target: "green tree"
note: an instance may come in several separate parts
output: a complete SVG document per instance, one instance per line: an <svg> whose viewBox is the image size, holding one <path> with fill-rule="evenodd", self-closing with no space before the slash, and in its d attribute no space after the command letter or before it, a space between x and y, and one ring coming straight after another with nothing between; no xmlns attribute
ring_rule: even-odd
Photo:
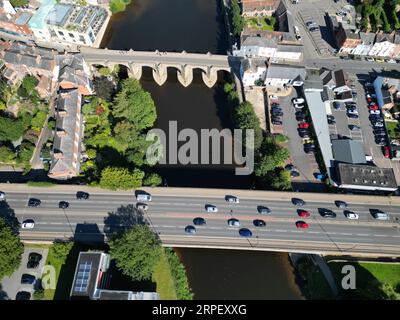
<svg viewBox="0 0 400 320"><path fill-rule="evenodd" d="M0 280L5 276L10 276L19 266L21 262L21 256L24 250L23 245L20 240L19 236L13 232L11 228L8 226L3 218L0 218L0 276Z"/></svg>
<svg viewBox="0 0 400 320"><path fill-rule="evenodd" d="M113 190L122 189L127 190L125 189L130 189L139 187L142 185L142 181L144 176L144 172L138 169L131 171L125 168L115 167L106 167L101 171L100 187Z"/></svg>
<svg viewBox="0 0 400 320"><path fill-rule="evenodd" d="M34 300L40 300L44 299L44 290L41 286L40 288L38 288L34 291L33 296Z"/></svg>
<svg viewBox="0 0 400 320"><path fill-rule="evenodd" d="M271 171L278 167L282 167L286 159L288 159L290 155L288 149L281 147L277 145L273 145L275 146L270 147L267 152L260 157L259 161L257 161L255 169L255 174L260 177L266 175Z"/></svg>
<svg viewBox="0 0 400 320"><path fill-rule="evenodd" d="M5 163L13 163L15 160L15 153L6 146L1 146L0 149L0 162Z"/></svg>
<svg viewBox="0 0 400 320"><path fill-rule="evenodd" d="M159 174L155 173L151 173L147 175L143 181L143 185L146 186L158 186L162 184L162 178Z"/></svg>
<svg viewBox="0 0 400 320"><path fill-rule="evenodd" d="M278 169L272 174L268 177L268 180L270 180L270 185L273 189L280 190L287 190L291 188L290 172L283 169Z"/></svg>
<svg viewBox="0 0 400 320"><path fill-rule="evenodd" d="M63 262L65 262L72 248L74 243L71 241L66 241L64 242L54 242L51 248L53 257Z"/></svg>
<svg viewBox="0 0 400 320"><path fill-rule="evenodd" d="M95 88L96 96L103 99L107 101L111 101L113 93L114 93L114 84L109 80L105 77L100 77L102 78L94 78L93 83Z"/></svg>
<svg viewBox="0 0 400 320"><path fill-rule="evenodd" d="M119 118L125 118L134 125L137 131L152 127L155 122L157 117L155 104L150 94L143 90L138 80L129 78L123 81L121 90L117 95L114 102L113 113L114 117Z"/></svg>
<svg viewBox="0 0 400 320"><path fill-rule="evenodd" d="M25 6L29 4L29 0L10 0L10 4L11 3L13 7L18 7Z"/></svg>
<svg viewBox="0 0 400 320"><path fill-rule="evenodd" d="M110 240L110 253L112 258L115 259L117 267L126 275L137 281L151 279L154 268L160 258L161 250L160 242L148 225L135 225L133 228L125 233L121 237Z"/></svg>
<svg viewBox="0 0 400 320"><path fill-rule="evenodd" d="M45 111L41 111L41 110L37 112L32 119L31 123L32 129L36 131L40 131L42 129L43 125L44 124L47 117L47 113Z"/></svg>
<svg viewBox="0 0 400 320"><path fill-rule="evenodd" d="M24 140L21 144L20 149L18 156L18 163L24 166L28 165L33 154L35 147L35 145L28 141Z"/></svg>
<svg viewBox="0 0 400 320"><path fill-rule="evenodd" d="M241 33L244 27L245 23L244 19L241 14L240 6L239 5L238 0L232 0L231 3L231 14L232 20L233 32L236 36L240 36Z"/></svg>
<svg viewBox="0 0 400 320"><path fill-rule="evenodd" d="M22 135L24 131L24 129L22 121L5 117L0 117L0 141L14 141L19 139Z"/></svg>

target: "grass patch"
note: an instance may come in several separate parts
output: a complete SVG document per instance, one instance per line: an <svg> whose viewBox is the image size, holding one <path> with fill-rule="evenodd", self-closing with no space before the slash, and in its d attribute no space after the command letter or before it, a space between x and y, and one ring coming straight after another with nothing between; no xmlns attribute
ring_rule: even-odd
<svg viewBox="0 0 400 320"><path fill-rule="evenodd" d="M392 140L399 139L400 139L399 126L399 125L398 121L385 121L386 126L388 131L389 136Z"/></svg>
<svg viewBox="0 0 400 320"><path fill-rule="evenodd" d="M274 134L275 141L278 143L284 143L289 141L289 139L286 135L280 134L276 134L275 136Z"/></svg>
<svg viewBox="0 0 400 320"><path fill-rule="evenodd" d="M27 184L28 186L33 187L51 187L56 185L55 183L47 181L28 181Z"/></svg>
<svg viewBox="0 0 400 320"><path fill-rule="evenodd" d="M267 17L254 17L246 18L245 21L248 27L253 28L260 30L267 31L265 30L271 31L275 31L277 28L277 21L275 17L273 16L269 16Z"/></svg>
<svg viewBox="0 0 400 320"><path fill-rule="evenodd" d="M163 249L161 254L160 259L153 272L152 281L156 282L157 287L155 288L160 295L160 300L177 300L177 297L173 280L169 264L164 249Z"/></svg>

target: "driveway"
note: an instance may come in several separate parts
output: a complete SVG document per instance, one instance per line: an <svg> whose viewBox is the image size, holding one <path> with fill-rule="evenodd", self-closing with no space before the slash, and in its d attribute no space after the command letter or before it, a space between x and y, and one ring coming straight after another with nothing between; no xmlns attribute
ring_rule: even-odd
<svg viewBox="0 0 400 320"><path fill-rule="evenodd" d="M47 257L48 249L39 248L35 248L25 247L24 253L23 253L20 267L9 277L4 277L1 283L2 290L7 296L9 300L15 300L17 292L22 291L28 291L33 295L34 290L33 285L21 284L21 278L23 274L29 274L34 275L37 279L41 278L42 270L45 264ZM28 257L31 252L42 254L42 258L38 267L34 269L27 269L27 265ZM33 299L32 295L30 299Z"/></svg>

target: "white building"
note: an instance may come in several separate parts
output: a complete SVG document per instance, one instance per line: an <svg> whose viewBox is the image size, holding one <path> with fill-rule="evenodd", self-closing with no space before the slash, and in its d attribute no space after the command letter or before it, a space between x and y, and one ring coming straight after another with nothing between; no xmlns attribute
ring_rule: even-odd
<svg viewBox="0 0 400 320"><path fill-rule="evenodd" d="M282 90L290 85L295 81L303 81L305 78L305 71L304 67L277 64L273 64L269 66L266 77L265 82L266 87L272 89Z"/></svg>
<svg viewBox="0 0 400 320"><path fill-rule="evenodd" d="M274 55L274 59L281 60L282 62L287 61L301 61L302 59L303 54L303 50L301 45L278 45L276 51Z"/></svg>
<svg viewBox="0 0 400 320"><path fill-rule="evenodd" d="M395 46L396 45L388 41L384 41L382 42L376 42L373 46L371 50L369 51L368 55L374 57L389 57L394 49Z"/></svg>
<svg viewBox="0 0 400 320"><path fill-rule="evenodd" d="M277 48L277 40L274 38L269 38L271 39L261 37L253 36L248 36L243 42L240 50L234 51L234 55L239 56L250 58L271 58L275 55Z"/></svg>
<svg viewBox="0 0 400 320"><path fill-rule="evenodd" d="M261 86L264 82L267 70L266 61L262 59L246 59L242 61L241 68L241 74L242 82L244 87L248 87L257 85L255 82L260 81Z"/></svg>

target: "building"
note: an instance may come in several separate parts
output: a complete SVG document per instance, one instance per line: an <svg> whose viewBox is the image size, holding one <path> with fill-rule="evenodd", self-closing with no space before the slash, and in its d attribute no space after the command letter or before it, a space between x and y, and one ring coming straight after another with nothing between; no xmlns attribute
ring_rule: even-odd
<svg viewBox="0 0 400 320"><path fill-rule="evenodd" d="M65 180L79 175L80 169L81 138L83 130L81 109L82 101L82 96L76 88L75 89L60 93L57 102L56 113L56 133L54 137L52 160L48 176L51 178L61 180Z"/></svg>
<svg viewBox="0 0 400 320"><path fill-rule="evenodd" d="M295 66L276 64L272 64L268 67L267 74L265 80L265 84L266 88L278 91L282 90L288 87L295 81L304 81L306 72L304 67L299 66Z"/></svg>
<svg viewBox="0 0 400 320"><path fill-rule="evenodd" d="M371 49L368 54L369 56L377 58L382 57L390 57L395 47L395 44L387 40L385 40L381 42L375 42L375 43ZM378 34L377 37L378 39Z"/></svg>
<svg viewBox="0 0 400 320"><path fill-rule="evenodd" d="M343 23L339 23L337 28L334 33L337 46L338 46L340 54L341 53L351 53L351 51L355 49L357 46L361 44L361 40L358 32L355 32L355 30L349 28L345 28L343 27Z"/></svg>
<svg viewBox="0 0 400 320"><path fill-rule="evenodd" d="M372 191L381 191L392 192L398 189L396 182L394 173L392 168L382 168L366 165L358 165L342 163L339 163L336 168L337 172L337 184L339 188Z"/></svg>
<svg viewBox="0 0 400 320"><path fill-rule="evenodd" d="M110 280L109 268L110 266L110 255L102 252L80 252L78 260L70 293L70 299L73 300L83 299L88 300L159 300L159 294L156 292L138 292L114 290L109 290L106 288Z"/></svg>
<svg viewBox="0 0 400 320"><path fill-rule="evenodd" d="M354 164L366 164L366 157L364 152L362 143L351 139L335 139L331 141L332 145L333 154L335 161L340 162Z"/></svg>
<svg viewBox="0 0 400 320"><path fill-rule="evenodd" d="M266 61L262 59L243 59L241 66L241 75L243 86L246 87L263 85L265 78L267 70Z"/></svg>
<svg viewBox="0 0 400 320"><path fill-rule="evenodd" d="M378 104L382 109L386 110L390 110L394 106L396 102L400 102L400 79L378 76L375 80L373 84L377 99Z"/></svg>
<svg viewBox="0 0 400 320"><path fill-rule="evenodd" d="M303 57L303 46L299 45L293 45L279 44L273 57L275 59L274 60L283 62L287 61L294 62L298 62L302 61Z"/></svg>
<svg viewBox="0 0 400 320"><path fill-rule="evenodd" d="M280 0L243 0L241 1L242 5L242 15L246 17L265 16L270 16L274 13L278 6L280 2Z"/></svg>
<svg viewBox="0 0 400 320"><path fill-rule="evenodd" d="M269 58L274 57L277 50L277 43L278 41L276 37L269 37L271 38L263 37L253 36L249 36L243 39L245 40L242 42L240 50L234 51L234 55L246 57L251 58Z"/></svg>
<svg viewBox="0 0 400 320"><path fill-rule="evenodd" d="M8 0L0 0L0 31L8 34L25 38L30 39L32 35L32 31L30 29L28 25L29 20L31 19L32 15L31 13L25 10L21 10L16 11Z"/></svg>

